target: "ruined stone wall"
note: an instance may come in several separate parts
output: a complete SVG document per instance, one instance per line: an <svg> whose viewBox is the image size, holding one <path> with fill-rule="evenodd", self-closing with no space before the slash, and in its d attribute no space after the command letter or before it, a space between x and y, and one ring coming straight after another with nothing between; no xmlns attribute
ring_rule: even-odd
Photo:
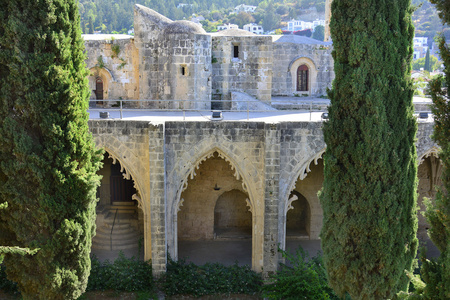
<svg viewBox="0 0 450 300"><path fill-rule="evenodd" d="M234 91L246 93L262 101L270 104L271 99L272 79L272 66L273 58L271 37L265 36L223 36L213 35L212 40L212 74L213 78L212 87L212 96L213 100L223 100L222 106L217 108L230 109L231 92ZM239 54L237 58L234 57L234 46L238 46Z"/></svg>
<svg viewBox="0 0 450 300"><path fill-rule="evenodd" d="M162 100L148 105L152 108L171 109L210 109L211 82L211 38L199 25L186 21L173 21L145 7L136 4L134 21L136 41L136 45L139 50L139 74L141 82L139 94L141 99ZM187 102L171 100L192 100Z"/></svg>
<svg viewBox="0 0 450 300"><path fill-rule="evenodd" d="M90 99L96 99L94 91L96 88L95 82L97 77L102 78L104 89L103 98L112 100L125 99L139 99L139 79L138 66L139 62L138 53L133 40L131 37L127 38L112 39L113 35L106 37L102 36L97 38L96 35L84 35L87 55L86 65L90 71L89 80L91 95ZM109 107L115 103L105 102L104 106ZM136 105L136 103L126 103L130 106Z"/></svg>
<svg viewBox="0 0 450 300"><path fill-rule="evenodd" d="M274 42L273 47L273 56L276 61L273 65L273 73L272 96L300 96L304 95L311 96L315 96L326 95L326 89L331 87L332 80L334 79L334 62L331 55L331 48L319 44L315 45L283 42ZM297 91L297 69L301 64L306 64L309 69L309 88L307 92Z"/></svg>

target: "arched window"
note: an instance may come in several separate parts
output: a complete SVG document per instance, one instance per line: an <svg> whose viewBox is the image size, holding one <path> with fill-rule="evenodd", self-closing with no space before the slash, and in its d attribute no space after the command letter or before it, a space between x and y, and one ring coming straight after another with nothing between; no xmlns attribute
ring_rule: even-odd
<svg viewBox="0 0 450 300"><path fill-rule="evenodd" d="M297 91L308 91L309 79L309 70L307 66L303 64L304 65L299 66L297 70Z"/></svg>
<svg viewBox="0 0 450 300"><path fill-rule="evenodd" d="M101 78L99 77L97 77L96 80L96 88L95 93L97 101L98 100L103 100L103 82ZM103 104L103 101L98 101L97 104Z"/></svg>

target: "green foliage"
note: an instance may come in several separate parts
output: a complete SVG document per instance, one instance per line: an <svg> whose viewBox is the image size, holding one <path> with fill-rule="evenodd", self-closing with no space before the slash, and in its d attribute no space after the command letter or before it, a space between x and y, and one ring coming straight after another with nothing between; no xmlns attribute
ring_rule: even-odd
<svg viewBox="0 0 450 300"><path fill-rule="evenodd" d="M120 45L116 44L113 44L111 47L111 49L112 53L111 58L117 58L120 52Z"/></svg>
<svg viewBox="0 0 450 300"><path fill-rule="evenodd" d="M450 2L446 0L430 0L431 3L435 4L437 9L439 12L439 16L441 19L443 23L445 23L450 24Z"/></svg>
<svg viewBox="0 0 450 300"><path fill-rule="evenodd" d="M430 201L426 202L427 209L425 213L425 216L430 225L429 234L430 238L440 251L440 257L435 261L430 261L426 260L424 254L421 258L422 264L422 279L427 284L421 296L425 299L450 299L450 192L450 113L449 88L450 84L450 50L445 40L442 36L439 43L440 53L445 65L445 78L441 77L434 79L430 82L429 88L433 103L432 110L435 124L434 129L433 138L441 148L439 156L443 165L443 170L441 178L443 186L438 189L434 203ZM447 17L450 12L450 8L442 3L442 9L447 9L440 14ZM449 21L447 18L443 21Z"/></svg>
<svg viewBox="0 0 450 300"><path fill-rule="evenodd" d="M130 292L137 291L154 291L154 284L152 276L151 262L144 262L134 258L126 258L122 252L120 252L119 257L112 263L106 261L102 263L94 256L92 259L92 266L87 289L88 291L97 290L105 290L126 291Z"/></svg>
<svg viewBox="0 0 450 300"><path fill-rule="evenodd" d="M322 41L324 40L324 36L325 30L324 26L320 25L318 27L317 25L312 36L312 38L313 38L317 40Z"/></svg>
<svg viewBox="0 0 450 300"><path fill-rule="evenodd" d="M104 63L102 55L100 55L97 59L97 63L95 67L100 69L105 68L105 63Z"/></svg>
<svg viewBox="0 0 450 300"><path fill-rule="evenodd" d="M167 272L161 277L160 282L161 289L169 296L180 294L187 294L195 296L236 293L253 295L259 292L262 284L262 280L260 275L251 270L249 266L239 266L236 264L228 267L217 263L208 263L202 266L198 266L192 263L188 263L184 260L174 261L169 258L167 266Z"/></svg>
<svg viewBox="0 0 450 300"><path fill-rule="evenodd" d="M294 255L279 249L283 257L287 260L287 264L281 264L281 268L275 275L271 276L272 283L268 284L263 287L264 296L272 299L339 299L328 285L326 275L326 271L323 265L322 257L320 255L309 260L308 254L300 247Z"/></svg>
<svg viewBox="0 0 450 300"><path fill-rule="evenodd" d="M413 61L412 65L412 69L415 70L420 70L422 67L425 71L426 70L425 68L426 58L420 58L418 59ZM441 63L434 55L430 55L430 67L429 67L431 71L428 72L434 71L440 68L441 64Z"/></svg>
<svg viewBox="0 0 450 300"><path fill-rule="evenodd" d="M99 182L97 173L101 157L95 146L87 125L89 89L85 64L84 45L80 35L77 1L71 0L38 1L4 0L0 12L0 110L0 202L8 202L8 208L0 210L0 244L18 248L41 249L34 255L18 256L12 253L5 254L4 263L8 277L17 283L24 299L76 299L86 288L90 267L89 253L95 225L96 188Z"/></svg>
<svg viewBox="0 0 450 300"><path fill-rule="evenodd" d="M417 236L416 196L417 180L416 151L414 142L417 128L412 102L413 86L410 77L414 29L411 19L410 0L385 1L353 0L342 0L332 2L331 34L333 41L333 55L335 66L335 79L330 93L329 121L324 123L324 137L327 147L324 157L324 184L320 197L324 213L324 222L321 235L324 258L330 285L339 297L348 292L353 299L390 299L398 291L407 289L409 280L404 271L411 271L418 244Z"/></svg>
<svg viewBox="0 0 450 300"><path fill-rule="evenodd" d="M7 278L5 270L5 266L0 265L0 290L10 293L18 293L18 288L16 283L9 280Z"/></svg>
<svg viewBox="0 0 450 300"><path fill-rule="evenodd" d="M430 51L431 50L427 49L425 60L424 66L424 70L428 72L431 72L432 71L430 59Z"/></svg>

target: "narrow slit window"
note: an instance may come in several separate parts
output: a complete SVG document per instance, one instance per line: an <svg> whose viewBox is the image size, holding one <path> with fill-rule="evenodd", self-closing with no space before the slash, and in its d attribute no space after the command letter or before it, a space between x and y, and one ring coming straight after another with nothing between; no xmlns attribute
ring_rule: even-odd
<svg viewBox="0 0 450 300"><path fill-rule="evenodd" d="M181 68L181 75L185 76L186 74L186 68L187 67L183 66Z"/></svg>
<svg viewBox="0 0 450 300"><path fill-rule="evenodd" d="M234 56L232 57L236 58L239 58L239 47L238 45L234 45L233 50L234 48L234 54L233 52Z"/></svg>

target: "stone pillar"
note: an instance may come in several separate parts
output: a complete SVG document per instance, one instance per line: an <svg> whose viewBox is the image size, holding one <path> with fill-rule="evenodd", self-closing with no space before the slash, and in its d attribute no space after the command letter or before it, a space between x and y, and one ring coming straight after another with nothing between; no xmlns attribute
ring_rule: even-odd
<svg viewBox="0 0 450 300"><path fill-rule="evenodd" d="M329 42L330 40L330 29L331 11L331 4L333 0L326 0L325 9L325 27L324 40L325 42Z"/></svg>
<svg viewBox="0 0 450 300"><path fill-rule="evenodd" d="M164 124L159 124L157 125L149 125L149 152L150 192L151 214L151 240L152 262L153 274L157 276L164 272L165 272L167 259L166 238L166 233L165 222L166 218L165 195L165 166L164 159L165 155L164 140Z"/></svg>
<svg viewBox="0 0 450 300"><path fill-rule="evenodd" d="M265 124L265 189L264 204L265 208L264 231L264 264L263 275L267 276L276 271L278 266L279 259L278 248L278 212L279 190L280 164L280 124Z"/></svg>

